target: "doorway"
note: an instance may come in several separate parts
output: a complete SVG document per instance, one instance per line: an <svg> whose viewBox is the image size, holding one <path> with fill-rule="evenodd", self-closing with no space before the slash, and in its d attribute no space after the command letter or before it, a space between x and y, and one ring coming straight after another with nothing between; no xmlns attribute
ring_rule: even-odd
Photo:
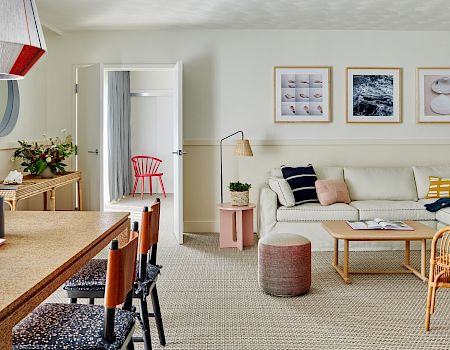
<svg viewBox="0 0 450 350"><path fill-rule="evenodd" d="M82 177L89 190L86 206L89 210L130 211L132 221L139 221L143 206L148 206L158 197L162 202L161 220L166 223L165 227L174 233L179 243L183 244L183 196L182 189L183 170L182 125L182 62L141 65L104 65L100 64L76 67L75 78L77 86L76 93L76 140L79 145L79 153L77 157L77 169L88 175ZM111 99L117 99L116 94L108 93L114 72L121 72L128 78L129 92L126 98L129 105L129 149L128 156L113 154L108 155L111 136L111 126L108 118L113 118L110 105ZM130 166L129 188L133 189L135 178L131 160L131 156L146 156L158 158L162 161L158 173L162 173L162 180L166 193L166 198L158 178L153 179L152 196L150 192L149 178L145 179L144 189L140 178L134 197L126 190L118 198L110 186L111 164L115 165L118 160ZM110 192L116 198L110 198ZM166 212L168 219L163 218ZM100 84L92 84L98 80Z"/></svg>

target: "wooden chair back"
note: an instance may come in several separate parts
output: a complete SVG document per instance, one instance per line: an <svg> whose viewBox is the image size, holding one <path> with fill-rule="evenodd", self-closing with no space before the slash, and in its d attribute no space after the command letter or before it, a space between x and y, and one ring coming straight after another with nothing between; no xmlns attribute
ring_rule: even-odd
<svg viewBox="0 0 450 350"><path fill-rule="evenodd" d="M124 303L125 299L132 288L136 275L136 260L137 254L138 234L132 231L133 237L124 247L119 248L117 239L112 241L109 253L108 260L106 280L104 304L105 308L114 308L118 305Z"/></svg>
<svg viewBox="0 0 450 350"><path fill-rule="evenodd" d="M160 200L158 197L155 202L151 207L149 211L148 207L144 207L142 215L140 240L139 251L140 255L139 260L139 280L142 281L146 279L147 263L156 264L156 260L157 244L159 237L160 204ZM150 260L149 257L149 252L150 254Z"/></svg>
<svg viewBox="0 0 450 350"><path fill-rule="evenodd" d="M439 247L439 255L441 258L441 262L446 265L450 267L450 233L449 228L447 228L442 232Z"/></svg>
<svg viewBox="0 0 450 350"><path fill-rule="evenodd" d="M141 228L140 243L139 250L141 254L148 254L150 250L154 244L158 243L159 237L160 210L160 199L157 197L155 203L149 208L145 206L142 213Z"/></svg>
<svg viewBox="0 0 450 350"><path fill-rule="evenodd" d="M146 176L157 174L160 166L162 162L162 160L158 158L150 156L133 156L131 159L135 175L136 177L142 176Z"/></svg>
<svg viewBox="0 0 450 350"><path fill-rule="evenodd" d="M159 237L160 214L160 199L156 198L155 202L151 207L151 213L149 226L150 232L150 246L151 246L158 243Z"/></svg>
<svg viewBox="0 0 450 350"><path fill-rule="evenodd" d="M149 225L151 214L148 207L146 206L145 206L142 213L141 220L140 242L139 243L139 253L142 254L147 254L150 248L150 225Z"/></svg>
<svg viewBox="0 0 450 350"><path fill-rule="evenodd" d="M436 301L436 292L438 288L450 288L450 226L447 226L438 231L434 236L432 241L431 250L429 275L428 284L428 291L426 309L425 330L428 331L430 327L430 319L432 314L434 313Z"/></svg>
<svg viewBox="0 0 450 350"><path fill-rule="evenodd" d="M433 279L437 277L442 281L448 282L450 279L450 227L445 227L437 232L434 237L432 243L431 249L430 266L430 277Z"/></svg>
<svg viewBox="0 0 450 350"><path fill-rule="evenodd" d="M104 305L105 309L104 328L103 336L105 340L112 342L114 338L114 319L115 309L117 305L125 303L126 299L132 295L133 286L136 276L136 262L138 243L138 233L132 230L129 242L124 246L120 248L117 240L113 240L111 243L108 259L105 290Z"/></svg>

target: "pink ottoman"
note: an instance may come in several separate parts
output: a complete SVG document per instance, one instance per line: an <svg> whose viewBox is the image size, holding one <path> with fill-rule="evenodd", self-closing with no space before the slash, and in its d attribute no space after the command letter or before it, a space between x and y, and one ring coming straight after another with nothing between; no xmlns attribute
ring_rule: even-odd
<svg viewBox="0 0 450 350"><path fill-rule="evenodd" d="M311 282L311 244L309 240L297 234L280 233L276 234L275 233L263 237L259 240L258 247L258 276L259 284L265 293L277 296L281 296L285 297L296 296L306 293L310 290Z"/></svg>

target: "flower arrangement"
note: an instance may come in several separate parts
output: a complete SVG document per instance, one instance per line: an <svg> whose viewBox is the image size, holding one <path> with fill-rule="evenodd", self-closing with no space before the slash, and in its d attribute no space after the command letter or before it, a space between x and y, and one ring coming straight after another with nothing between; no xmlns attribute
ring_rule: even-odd
<svg viewBox="0 0 450 350"><path fill-rule="evenodd" d="M58 171L64 173L66 165L63 161L72 155L77 154L77 146L73 144L71 135L62 130L63 135L62 139L58 137L54 139L52 138L47 139L46 135L43 135L48 142L38 145L38 142L31 143L24 140L18 142L20 146L14 153L13 160L18 159L22 161L21 166L24 166L24 171L36 175L41 175L48 167L52 174L56 174Z"/></svg>

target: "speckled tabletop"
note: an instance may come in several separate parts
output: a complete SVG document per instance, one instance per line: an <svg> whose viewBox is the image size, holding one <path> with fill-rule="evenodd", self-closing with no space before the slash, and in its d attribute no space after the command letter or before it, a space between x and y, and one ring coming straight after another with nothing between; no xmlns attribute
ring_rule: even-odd
<svg viewBox="0 0 450 350"><path fill-rule="evenodd" d="M126 237L129 231L129 213L109 212L40 212L19 211L5 213L5 244L0 247L0 349L7 349L11 347L11 328L38 305L100 251L114 238L122 234Z"/></svg>

